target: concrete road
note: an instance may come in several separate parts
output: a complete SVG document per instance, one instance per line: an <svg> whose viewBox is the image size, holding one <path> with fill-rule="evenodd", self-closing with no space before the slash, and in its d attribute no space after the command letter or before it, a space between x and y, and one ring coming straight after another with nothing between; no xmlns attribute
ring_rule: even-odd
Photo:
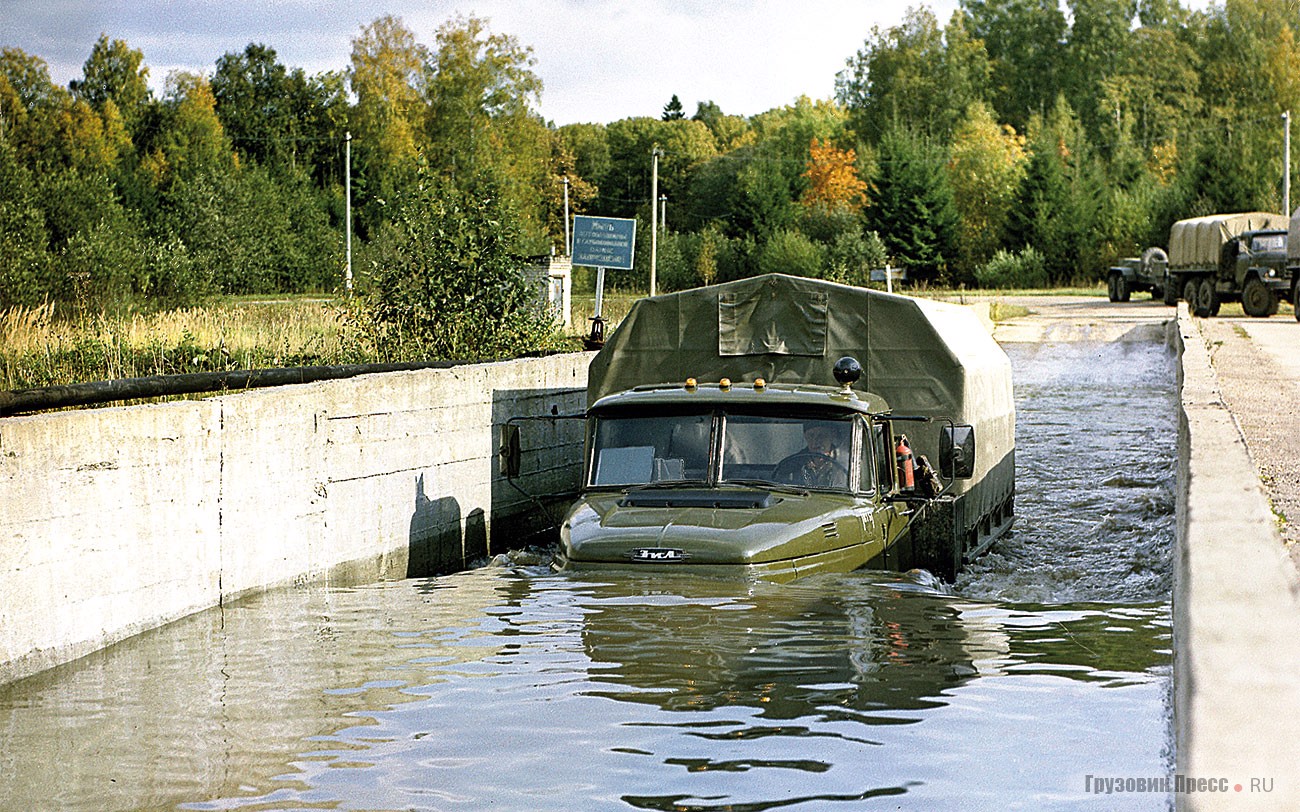
<svg viewBox="0 0 1300 812"><path fill-rule="evenodd" d="M1278 521L1278 532L1300 567L1300 468L1300 323L1288 315L1259 319L1243 317L1194 319L1208 349L1223 401L1235 419Z"/></svg>
<svg viewBox="0 0 1300 812"><path fill-rule="evenodd" d="M1163 325L1176 317L1176 309L1145 296L1127 303L1111 303L1104 297L1070 296L1039 296L1021 295L996 298L999 303L1027 310L1028 315L1012 317L999 322L995 328L995 337L1001 342L1064 341L1090 340L1105 341L1149 339L1152 327Z"/></svg>

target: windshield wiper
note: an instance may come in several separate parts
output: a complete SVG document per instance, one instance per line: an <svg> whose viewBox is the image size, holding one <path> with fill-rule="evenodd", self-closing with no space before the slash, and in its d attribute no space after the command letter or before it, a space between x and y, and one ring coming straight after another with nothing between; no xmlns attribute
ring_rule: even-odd
<svg viewBox="0 0 1300 812"><path fill-rule="evenodd" d="M809 495L809 489L787 484L772 482L768 480L756 479L728 479L718 483L722 485L737 485L766 488L782 492L805 496Z"/></svg>
<svg viewBox="0 0 1300 812"><path fill-rule="evenodd" d="M681 487L690 487L695 488L707 486L706 480L692 479L690 480L663 480L651 483L631 484L626 486L629 491L651 490L662 489L671 489Z"/></svg>

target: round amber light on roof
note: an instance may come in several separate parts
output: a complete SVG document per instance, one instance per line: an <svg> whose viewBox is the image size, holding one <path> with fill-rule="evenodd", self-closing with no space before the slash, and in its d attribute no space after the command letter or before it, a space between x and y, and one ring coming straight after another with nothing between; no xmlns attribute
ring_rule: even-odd
<svg viewBox="0 0 1300 812"><path fill-rule="evenodd" d="M760 377L755 379L753 386L755 390L763 390L766 385L765 379Z"/></svg>
<svg viewBox="0 0 1300 812"><path fill-rule="evenodd" d="M720 389L725 391L730 389L731 385L731 380L725 377L720 380L719 385Z"/></svg>
<svg viewBox="0 0 1300 812"><path fill-rule="evenodd" d="M695 378L691 377L686 379L685 384L685 389L689 391L694 391L697 387L697 382Z"/></svg>

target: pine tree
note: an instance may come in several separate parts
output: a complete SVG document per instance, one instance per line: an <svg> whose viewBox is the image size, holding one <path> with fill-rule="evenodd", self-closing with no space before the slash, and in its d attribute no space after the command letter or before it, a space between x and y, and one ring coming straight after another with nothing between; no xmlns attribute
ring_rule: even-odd
<svg viewBox="0 0 1300 812"><path fill-rule="evenodd" d="M664 107L661 119L665 121L671 121L680 120L685 118L683 107L677 95L673 94L670 100Z"/></svg>
<svg viewBox="0 0 1300 812"><path fill-rule="evenodd" d="M943 157L940 150L909 133L894 130L886 133L880 144L879 162L880 170L873 185L872 205L868 212L869 226L879 234L893 263L906 269L913 280L937 281L946 276L955 249L958 224L952 193L943 171Z"/></svg>

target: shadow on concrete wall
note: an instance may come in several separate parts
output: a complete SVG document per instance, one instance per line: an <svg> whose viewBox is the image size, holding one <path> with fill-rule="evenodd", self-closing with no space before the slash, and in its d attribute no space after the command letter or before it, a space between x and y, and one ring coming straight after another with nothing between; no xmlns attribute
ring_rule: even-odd
<svg viewBox="0 0 1300 812"><path fill-rule="evenodd" d="M498 455L502 428L512 417L556 417L581 413L586 407L586 387L523 390L503 389L493 391L491 549L494 554L510 549L554 543L558 537L558 525L578 490L586 423L580 419L551 419L521 422L521 476L514 485L501 474Z"/></svg>
<svg viewBox="0 0 1300 812"><path fill-rule="evenodd" d="M406 577L427 577L463 569L472 560L486 555L488 551L487 516L483 508L475 508L464 516L458 499L451 496L432 499L426 493L425 475L421 473L416 479L416 492L413 512L410 521Z"/></svg>
<svg viewBox="0 0 1300 812"><path fill-rule="evenodd" d="M552 543L557 538L558 523L576 492L580 475L585 423L577 419L530 421L523 425L522 475L517 484L535 499L524 494L501 474L498 454L502 428L511 417L576 414L585 408L585 388L566 388L543 390L494 390L488 448L483 450L491 472L491 505L474 507L467 512L454 496L430 497L442 490L442 483L427 481L424 472L415 477L415 497L409 524L406 577L418 578L458 571L490 555L532 545Z"/></svg>

